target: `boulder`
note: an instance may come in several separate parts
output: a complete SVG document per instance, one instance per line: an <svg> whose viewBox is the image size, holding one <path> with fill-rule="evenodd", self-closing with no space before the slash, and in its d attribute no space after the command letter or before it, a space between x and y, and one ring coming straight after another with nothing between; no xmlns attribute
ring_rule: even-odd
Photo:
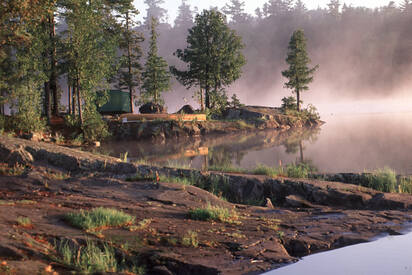
<svg viewBox="0 0 412 275"><path fill-rule="evenodd" d="M194 114L195 110L194 109L191 105L185 105L178 111L176 112L179 114Z"/></svg>
<svg viewBox="0 0 412 275"><path fill-rule="evenodd" d="M162 113L166 113L166 109L162 105L153 103L154 102L149 102L147 103L146 103L141 106L140 105L139 112L142 114L151 114Z"/></svg>

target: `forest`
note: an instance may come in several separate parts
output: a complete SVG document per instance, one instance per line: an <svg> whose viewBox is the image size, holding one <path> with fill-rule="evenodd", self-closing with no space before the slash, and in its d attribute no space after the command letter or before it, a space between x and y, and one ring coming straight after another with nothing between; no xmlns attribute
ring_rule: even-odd
<svg viewBox="0 0 412 275"><path fill-rule="evenodd" d="M230 0L220 11L215 7L200 12L186 0L181 1L176 19L170 24L166 19L168 15L162 0L144 0L147 8L141 23L135 18L139 12L130 0L109 1L105 0L88 1L84 0L5 1L0 7L0 67L1 113L5 113L5 106L11 107L14 113L11 128L27 131L39 130L49 123L51 117L64 113L69 124L81 127L84 134L92 139L99 139L106 135L106 126L95 108L108 100L104 91L112 88L129 91L132 112L137 105L150 101L165 103L170 111L176 110L188 102L194 106L203 105L204 95L207 107L216 108L220 105L226 106L230 96L234 95L232 102L254 104L277 105L283 96L285 79L281 76L287 65L285 61L291 34L298 29L303 29L308 42L307 49L313 64L321 64L309 93L333 96L331 98L388 96L400 90L409 83L412 57L412 34L410 29L412 5L409 0L396 4L392 1L385 6L373 9L342 4L339 0L331 0L326 8L308 10L301 0L270 0L252 14L245 13L244 1ZM234 69L227 73L225 81L219 78L195 85L180 74L184 71L184 50L190 43L189 29L194 29L196 18L203 14L215 12L227 30L227 36L236 41L237 56L229 67ZM208 88L216 94L209 99ZM5 124L3 116L0 123Z"/></svg>

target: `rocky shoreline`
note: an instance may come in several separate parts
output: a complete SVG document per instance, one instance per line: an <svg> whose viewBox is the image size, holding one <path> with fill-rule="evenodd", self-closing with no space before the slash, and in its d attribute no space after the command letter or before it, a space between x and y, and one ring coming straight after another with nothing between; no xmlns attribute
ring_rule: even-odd
<svg viewBox="0 0 412 275"><path fill-rule="evenodd" d="M69 274L73 268L52 260L42 247L63 239L75 243L83 243L87 240L109 243L127 261L137 260L145 269L147 274L257 274L297 260L300 256L367 241L381 234L400 234L405 223L410 222L412 211L412 196L404 194L389 194L351 184L311 179L271 178L263 176L208 172L123 163L118 159L49 144L17 139L0 135L0 158L5 165L25 167L21 174L3 172L10 168L4 168L0 180L0 261L5 261L10 274L32 274L50 268L60 274ZM66 213L96 207L107 207L120 209L135 217L137 221L151 220L147 227L132 231L121 228L106 228L99 237L68 225L62 217ZM209 204L216 205L237 211L239 218L238 223L228 223L192 220L187 216L188 211ZM197 232L198 246L182 246L178 241L189 231ZM168 179L195 179L195 186L155 179L158 175ZM29 228L20 227L15 220L20 216L31 218L33 226ZM268 199L272 202L264 206L257 206ZM126 242L129 248L124 248Z"/></svg>
<svg viewBox="0 0 412 275"><path fill-rule="evenodd" d="M195 137L207 135L267 130L271 129L274 130L285 131L293 128L314 127L318 127L325 122L318 119L310 118L299 118L295 116L282 114L278 108L248 106L239 108L228 109L221 120L198 121L151 120L128 122L124 122L121 120L113 120L109 121L109 131L112 135L112 138L118 140L158 140L162 141L173 138L190 137Z"/></svg>

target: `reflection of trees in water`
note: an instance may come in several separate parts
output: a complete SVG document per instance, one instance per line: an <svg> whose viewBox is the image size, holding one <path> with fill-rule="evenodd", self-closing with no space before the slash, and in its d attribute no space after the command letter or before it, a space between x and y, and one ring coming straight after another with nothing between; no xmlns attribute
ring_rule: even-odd
<svg viewBox="0 0 412 275"><path fill-rule="evenodd" d="M304 142L315 143L320 132L320 128L302 128L291 130L286 132L270 131L246 134L239 136L234 136L225 138L225 141L218 145L216 144L213 148L209 147L209 152L207 165L213 166L231 166L234 161L238 166L248 151L258 151L267 148L271 148L282 145L285 146L287 154L297 154L299 151L299 162L303 163L309 160L304 160Z"/></svg>
<svg viewBox="0 0 412 275"><path fill-rule="evenodd" d="M219 166L224 167L231 166L232 164L233 159L237 165L240 165L240 163L246 153L247 152L237 151L233 151L223 146L219 147L209 148L208 161L208 165L211 166Z"/></svg>

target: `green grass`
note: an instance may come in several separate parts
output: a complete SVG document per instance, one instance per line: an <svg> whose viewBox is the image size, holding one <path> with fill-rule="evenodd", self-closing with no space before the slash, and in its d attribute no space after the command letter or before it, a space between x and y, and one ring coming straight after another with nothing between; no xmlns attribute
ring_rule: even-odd
<svg viewBox="0 0 412 275"><path fill-rule="evenodd" d="M286 166L286 171L287 177L294 178L308 178L309 174L311 171L311 170L310 166L304 163L300 163L296 164L295 163L291 163Z"/></svg>
<svg viewBox="0 0 412 275"><path fill-rule="evenodd" d="M183 237L181 241L181 244L188 247L193 247L197 248L199 244L198 238L198 234L194 231L189 230Z"/></svg>
<svg viewBox="0 0 412 275"><path fill-rule="evenodd" d="M125 265L124 261L118 262L114 248L105 243L105 244L99 246L94 242L87 240L85 246L75 247L74 245L70 245L67 241L62 243L55 248L59 256L57 260L65 265L70 267L82 273L91 274L99 272L132 272L136 274L145 274L144 268L136 265L129 267Z"/></svg>
<svg viewBox="0 0 412 275"><path fill-rule="evenodd" d="M206 208L197 208L189 211L188 214L189 218L194 220L209 221L213 221L231 223L238 223L239 216L238 215L234 210L230 211L229 209L217 206L213 206L209 204L208 204Z"/></svg>
<svg viewBox="0 0 412 275"><path fill-rule="evenodd" d="M361 184L365 186L379 191L386 192L398 192L398 184L396 176L396 172L392 169L388 167L384 167L386 168L375 170L368 174L364 174L363 180ZM403 185L403 186L406 190L406 180Z"/></svg>
<svg viewBox="0 0 412 275"><path fill-rule="evenodd" d="M399 181L398 188L398 192L401 193L405 193L412 194L412 178L410 177L401 177Z"/></svg>
<svg viewBox="0 0 412 275"><path fill-rule="evenodd" d="M18 225L24 227L30 227L32 226L32 222L30 218L26 217L23 217L21 216L16 219Z"/></svg>
<svg viewBox="0 0 412 275"><path fill-rule="evenodd" d="M212 165L213 166L209 166L208 169L210 171L226 172L229 173L248 173L248 170L243 168L237 167L230 165L226 165L222 166Z"/></svg>
<svg viewBox="0 0 412 275"><path fill-rule="evenodd" d="M275 177L279 176L283 174L283 167L280 166L276 167L277 166L272 167L261 164L258 164L252 171L253 174L258 175L265 175L271 177Z"/></svg>
<svg viewBox="0 0 412 275"><path fill-rule="evenodd" d="M12 167L10 167L6 164L2 163L0 165L0 175L13 176L21 176L25 171L26 170L25 166L18 164Z"/></svg>
<svg viewBox="0 0 412 275"><path fill-rule="evenodd" d="M130 225L134 222L135 218L121 211L115 209L105 208L99 207L101 208L95 208L89 211L80 210L80 212L76 213L69 213L65 215L66 221L75 227L89 231L93 231L97 229L108 227L116 227Z"/></svg>

